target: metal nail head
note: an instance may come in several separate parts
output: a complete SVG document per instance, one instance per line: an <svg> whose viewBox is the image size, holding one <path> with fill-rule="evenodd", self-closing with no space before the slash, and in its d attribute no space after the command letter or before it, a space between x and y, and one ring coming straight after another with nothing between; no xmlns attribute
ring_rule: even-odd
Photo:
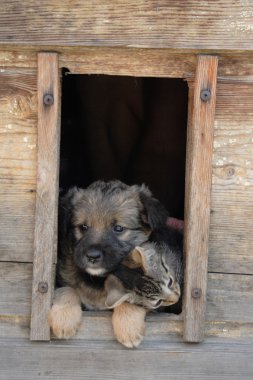
<svg viewBox="0 0 253 380"><path fill-rule="evenodd" d="M200 96L201 100L205 102L209 101L211 97L211 91L207 89L205 89L201 91Z"/></svg>
<svg viewBox="0 0 253 380"><path fill-rule="evenodd" d="M53 105L54 101L54 98L52 94L45 94L43 98L43 101L44 105L49 106L49 105Z"/></svg>
<svg viewBox="0 0 253 380"><path fill-rule="evenodd" d="M38 287L38 291L41 293L47 293L48 289L48 283L46 282L39 282Z"/></svg>
<svg viewBox="0 0 253 380"><path fill-rule="evenodd" d="M192 298L196 299L200 298L202 294L202 290L199 288L193 288L191 292Z"/></svg>

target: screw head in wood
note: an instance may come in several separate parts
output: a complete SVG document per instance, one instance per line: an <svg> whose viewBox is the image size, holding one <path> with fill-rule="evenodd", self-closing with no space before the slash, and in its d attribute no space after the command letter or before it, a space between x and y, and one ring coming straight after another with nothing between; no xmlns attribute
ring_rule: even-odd
<svg viewBox="0 0 253 380"><path fill-rule="evenodd" d="M200 298L202 294L202 290L199 288L193 288L191 292L191 294L192 298L196 299Z"/></svg>
<svg viewBox="0 0 253 380"><path fill-rule="evenodd" d="M43 281L44 282L39 282L38 287L38 291L41 293L47 293L48 289L48 283Z"/></svg>
<svg viewBox="0 0 253 380"><path fill-rule="evenodd" d="M45 105L50 106L48 105L53 105L54 101L54 98L52 94L45 94L43 98L43 101L44 105Z"/></svg>
<svg viewBox="0 0 253 380"><path fill-rule="evenodd" d="M211 97L211 91L207 89L205 89L201 91L200 96L201 100L205 102L209 101Z"/></svg>

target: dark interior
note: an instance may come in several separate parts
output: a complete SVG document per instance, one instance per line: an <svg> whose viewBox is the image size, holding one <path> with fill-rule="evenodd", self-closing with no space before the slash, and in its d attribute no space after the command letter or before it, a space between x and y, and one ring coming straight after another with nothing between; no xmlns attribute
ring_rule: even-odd
<svg viewBox="0 0 253 380"><path fill-rule="evenodd" d="M85 187L97 179L109 180L117 178L129 184L139 184L144 183L149 186L154 195L164 204L173 217L183 219L184 201L185 157L186 145L188 91L187 83L183 79L150 78L98 75L72 75L63 72L61 148L60 181L60 188L67 188L73 185Z"/></svg>

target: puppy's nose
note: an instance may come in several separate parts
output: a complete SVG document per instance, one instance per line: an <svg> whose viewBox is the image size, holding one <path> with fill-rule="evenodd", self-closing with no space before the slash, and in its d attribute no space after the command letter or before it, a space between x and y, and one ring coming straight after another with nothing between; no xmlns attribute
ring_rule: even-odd
<svg viewBox="0 0 253 380"><path fill-rule="evenodd" d="M100 260L102 256L102 252L98 250L94 249L88 251L87 256L88 260L92 262L98 261Z"/></svg>

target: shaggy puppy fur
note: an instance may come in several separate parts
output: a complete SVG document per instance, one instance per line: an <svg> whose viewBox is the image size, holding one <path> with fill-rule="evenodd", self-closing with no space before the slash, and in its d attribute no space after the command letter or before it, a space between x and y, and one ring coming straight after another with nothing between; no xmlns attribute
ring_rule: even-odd
<svg viewBox="0 0 253 380"><path fill-rule="evenodd" d="M119 181L113 181L107 182L97 181L85 189L72 188L60 200L59 221L59 255L57 267L57 281L60 288L56 290L53 305L49 314L49 323L54 334L60 338L68 338L74 335L78 329L81 321L81 304L87 309L106 309L106 294L104 283L107 277L128 255L133 249L147 241L152 231L157 230L165 226L168 213L159 201L154 198L146 186L129 186ZM115 335L118 341L128 347L137 346L142 339L144 332L145 310L140 306L124 303L114 309L112 320Z"/></svg>

